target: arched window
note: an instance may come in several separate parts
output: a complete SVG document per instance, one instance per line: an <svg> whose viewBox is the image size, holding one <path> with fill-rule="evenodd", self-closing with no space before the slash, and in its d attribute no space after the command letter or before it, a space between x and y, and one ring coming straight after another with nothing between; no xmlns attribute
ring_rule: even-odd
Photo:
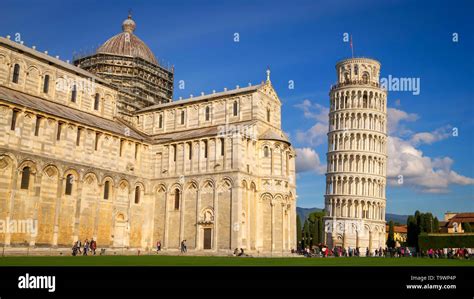
<svg viewBox="0 0 474 299"><path fill-rule="evenodd" d="M43 91L46 95L49 91L49 85L50 77L49 75L45 75L43 85Z"/></svg>
<svg viewBox="0 0 474 299"><path fill-rule="evenodd" d="M66 179L66 183L65 194L67 195L71 195L72 193L73 180L74 178L72 174L68 174L70 175L67 175Z"/></svg>
<svg viewBox="0 0 474 299"><path fill-rule="evenodd" d="M236 116L238 115L238 105L237 101L234 101L233 104L233 115Z"/></svg>
<svg viewBox="0 0 474 299"><path fill-rule="evenodd" d="M77 94L77 86L75 85L73 85L71 95L71 102L75 102L74 103L76 102Z"/></svg>
<svg viewBox="0 0 474 299"><path fill-rule="evenodd" d="M21 189L29 189L29 185L31 170L29 166L23 168L21 180Z"/></svg>
<svg viewBox="0 0 474 299"><path fill-rule="evenodd" d="M19 80L20 66L19 64L15 64L14 67L12 79L13 84L14 83L18 83Z"/></svg>
<svg viewBox="0 0 474 299"><path fill-rule="evenodd" d="M221 148L221 156L224 156L225 150L225 140L224 138L220 138Z"/></svg>
<svg viewBox="0 0 474 299"><path fill-rule="evenodd" d="M357 75L358 75L358 69L359 71L358 65L355 65L354 70L354 74Z"/></svg>
<svg viewBox="0 0 474 299"><path fill-rule="evenodd" d="M175 193L174 206L175 210L179 210L180 206L180 193L179 189L175 189Z"/></svg>
<svg viewBox="0 0 474 299"><path fill-rule="evenodd" d="M106 200L108 200L109 199L110 183L111 182L107 181L104 184L104 194L103 198Z"/></svg>
<svg viewBox="0 0 474 299"><path fill-rule="evenodd" d="M349 82L349 74L350 73L346 72L344 74L344 82L347 83Z"/></svg>
<svg viewBox="0 0 474 299"><path fill-rule="evenodd" d="M366 72L365 72L362 77L363 82L366 84L369 82L369 74Z"/></svg>
<svg viewBox="0 0 474 299"><path fill-rule="evenodd" d="M185 121L185 111L183 111L185 110L181 111L181 124L184 125Z"/></svg>
<svg viewBox="0 0 474 299"><path fill-rule="evenodd" d="M267 108L267 122L270 122L271 117L271 113L270 108Z"/></svg>
<svg viewBox="0 0 474 299"><path fill-rule="evenodd" d="M13 110L12 113L11 126L11 130L15 130L16 128L16 124L19 111L17 110Z"/></svg>
<svg viewBox="0 0 474 299"><path fill-rule="evenodd" d="M159 128L162 128L163 126L163 116L161 113L159 116Z"/></svg>
<svg viewBox="0 0 474 299"><path fill-rule="evenodd" d="M207 140L204 140L204 158L207 158L208 156L208 144Z"/></svg>
<svg viewBox="0 0 474 299"><path fill-rule="evenodd" d="M139 186L136 186L135 191L135 204L138 204L140 201L140 195L141 191Z"/></svg>
<svg viewBox="0 0 474 299"><path fill-rule="evenodd" d="M210 108L208 105L205 109L205 120L208 121L210 120Z"/></svg>
<svg viewBox="0 0 474 299"><path fill-rule="evenodd" d="M95 94L94 105L94 110L99 110L100 98L100 97L99 93L97 93Z"/></svg>
<svg viewBox="0 0 474 299"><path fill-rule="evenodd" d="M264 157L267 157L265 158L269 157L269 149L266 145L263 150L264 154Z"/></svg>

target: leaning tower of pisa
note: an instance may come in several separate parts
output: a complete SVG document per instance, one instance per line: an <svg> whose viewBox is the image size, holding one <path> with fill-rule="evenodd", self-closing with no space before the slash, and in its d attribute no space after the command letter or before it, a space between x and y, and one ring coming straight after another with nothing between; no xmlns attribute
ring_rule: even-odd
<svg viewBox="0 0 474 299"><path fill-rule="evenodd" d="M337 83L330 88L330 100L325 206L326 214L325 220L326 242L330 247L341 246L347 249L359 247L362 256L366 253L367 247L372 252L380 247L385 248L385 213L386 199L385 195L387 156L386 148L387 134L386 128L387 116L386 106L387 102L387 92L379 86L380 63L376 60L365 58L352 58L339 61L336 66L337 74Z"/></svg>

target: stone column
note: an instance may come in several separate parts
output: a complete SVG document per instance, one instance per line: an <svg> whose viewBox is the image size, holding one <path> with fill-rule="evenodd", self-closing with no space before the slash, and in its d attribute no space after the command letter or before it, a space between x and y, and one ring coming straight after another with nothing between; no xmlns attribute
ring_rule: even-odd
<svg viewBox="0 0 474 299"><path fill-rule="evenodd" d="M185 185L183 181L182 191L179 191L181 196L180 197L181 202L180 203L180 212L179 210L180 217L180 221L179 234L180 242L183 241L184 237L184 220L185 202L184 194L186 193L184 189L185 189Z"/></svg>
<svg viewBox="0 0 474 299"><path fill-rule="evenodd" d="M81 213L82 193L83 181L83 177L82 180L78 179L76 180L77 184L76 197L76 201L75 216L74 220L73 237L73 242L77 241L79 237L80 217Z"/></svg>
<svg viewBox="0 0 474 299"><path fill-rule="evenodd" d="M213 189L213 200L214 216L214 220L213 239L213 251L217 251L218 249L218 237L219 221L218 223L220 216L219 218L218 201L217 195L218 189L216 185L215 185Z"/></svg>
<svg viewBox="0 0 474 299"><path fill-rule="evenodd" d="M195 242L195 250L197 250L201 249L201 245L200 247L201 241L199 227L198 223L199 221L199 215L201 208L201 191L199 186L197 186L197 194L196 211L196 215Z"/></svg>
<svg viewBox="0 0 474 299"><path fill-rule="evenodd" d="M56 199L55 208L54 225L53 236L52 245L53 247L57 247L58 236L59 232L59 218L61 205L62 191L63 184L64 178L60 177L58 172L58 182Z"/></svg>
<svg viewBox="0 0 474 299"><path fill-rule="evenodd" d="M242 209L242 198L240 190L241 190L240 186L239 186L238 182L234 182L235 187L232 187L231 198L231 209L230 213L231 217L230 224L231 224L230 239L231 240L230 249L238 248L242 248L242 241L240 237L241 235L241 225L240 216Z"/></svg>
<svg viewBox="0 0 474 299"><path fill-rule="evenodd" d="M6 216L8 220L11 218L11 214L13 213L15 197L18 189L17 186L17 182L18 176L21 172L21 170L17 169L16 170L14 166L12 166L12 175L11 192L9 197L9 201L7 203L7 211ZM11 238L11 234L9 230L6 230L8 231L4 234L5 238L4 243L6 247L10 247Z"/></svg>
<svg viewBox="0 0 474 299"><path fill-rule="evenodd" d="M38 221L38 212L40 208L40 201L41 187L42 175L43 174L38 171L36 175L35 183L34 186L34 190L35 194L32 198L34 203L34 208L32 220L34 221ZM30 239L29 246L31 247L35 246L36 239L37 235L36 236L32 236L30 232ZM39 229L38 222L36 222L37 224L37 229ZM59 177L59 172L58 175Z"/></svg>
<svg viewBox="0 0 474 299"><path fill-rule="evenodd" d="M164 236L163 249L167 249L168 245L168 235L169 217L169 205L168 190L166 190L165 193L165 212L164 231Z"/></svg>

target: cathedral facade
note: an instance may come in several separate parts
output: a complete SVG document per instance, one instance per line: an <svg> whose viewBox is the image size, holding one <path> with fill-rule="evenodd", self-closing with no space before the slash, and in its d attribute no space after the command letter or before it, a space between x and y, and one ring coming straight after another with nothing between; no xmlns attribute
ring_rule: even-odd
<svg viewBox="0 0 474 299"><path fill-rule="evenodd" d="M76 58L71 64L5 38L0 38L0 218L7 222L32 220L37 226L35 231L27 233L11 229L0 230L0 242L6 252L24 250L50 252L71 247L76 240L95 239L99 247L132 251L153 249L158 241L166 252L178 251L182 240L186 240L188 250L197 254L227 254L239 247L252 254L283 255L296 248L296 216L295 151L281 129L281 103L271 83L269 70L266 80L260 84L204 94L177 101L173 100L174 69L161 66L149 48L134 34L136 23L130 17L123 22L122 32L108 40L91 55Z"/></svg>

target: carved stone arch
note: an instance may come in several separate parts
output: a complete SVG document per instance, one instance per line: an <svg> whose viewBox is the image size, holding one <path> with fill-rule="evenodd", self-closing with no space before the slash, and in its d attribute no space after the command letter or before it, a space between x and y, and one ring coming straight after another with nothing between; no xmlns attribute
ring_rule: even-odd
<svg viewBox="0 0 474 299"><path fill-rule="evenodd" d="M174 193L177 188L181 194L182 190L183 192L183 186L179 183L175 183L171 185L169 191Z"/></svg>
<svg viewBox="0 0 474 299"><path fill-rule="evenodd" d="M218 191L221 192L227 191L232 189L232 185L230 180L222 179L219 183L218 187Z"/></svg>
<svg viewBox="0 0 474 299"><path fill-rule="evenodd" d="M204 223L209 224L214 223L215 216L214 215L214 209L211 207L209 206L202 209L201 210L199 216L200 214L200 218L199 221L202 225Z"/></svg>
<svg viewBox="0 0 474 299"><path fill-rule="evenodd" d="M38 163L30 159L23 159L19 164L18 170L24 170L22 169L28 166L29 168L30 166L31 174L36 174L37 170L37 167Z"/></svg>
<svg viewBox="0 0 474 299"><path fill-rule="evenodd" d="M197 181L193 180L189 182L186 185L186 190L197 190L199 189L199 185Z"/></svg>
<svg viewBox="0 0 474 299"><path fill-rule="evenodd" d="M156 192L159 193L165 193L167 190L167 188L165 184L158 184L155 188Z"/></svg>
<svg viewBox="0 0 474 299"><path fill-rule="evenodd" d="M244 190L248 190L249 189L249 185L245 179L244 180L243 178L242 183L241 185Z"/></svg>
<svg viewBox="0 0 474 299"><path fill-rule="evenodd" d="M62 178L66 178L68 176L66 175L72 174L74 176L74 180L76 181L81 179L80 174L76 169L72 167L69 167L65 169L63 173Z"/></svg>
<svg viewBox="0 0 474 299"><path fill-rule="evenodd" d="M283 195L279 193L277 195L276 193L273 197L273 200L276 201L283 201Z"/></svg>
<svg viewBox="0 0 474 299"><path fill-rule="evenodd" d="M15 156L9 153L1 153L0 156L0 171L1 171L9 166L12 166L15 170L17 163L17 161Z"/></svg>
<svg viewBox="0 0 474 299"><path fill-rule="evenodd" d="M59 169L56 165L49 163L48 164L44 166L42 171L45 175L46 174L45 178L53 178L61 176L60 175L60 171Z"/></svg>
<svg viewBox="0 0 474 299"><path fill-rule="evenodd" d="M257 188L255 182L252 181L250 184L250 190L251 190L255 192L257 192Z"/></svg>
<svg viewBox="0 0 474 299"><path fill-rule="evenodd" d="M201 187L200 189L204 192L213 192L215 188L215 184L214 180L210 179L207 179L202 182Z"/></svg>
<svg viewBox="0 0 474 299"><path fill-rule="evenodd" d="M91 184L95 181L96 185L97 185L99 181L98 179L98 175L94 172L86 172L83 177L83 180L85 183L90 185Z"/></svg>
<svg viewBox="0 0 474 299"><path fill-rule="evenodd" d="M134 190L136 187L140 187L141 191L143 191L145 193L146 188L144 183L142 181L139 181L135 182L134 186Z"/></svg>
<svg viewBox="0 0 474 299"><path fill-rule="evenodd" d="M121 211L116 211L115 214L115 222L120 222L122 223L127 221L127 216L125 212Z"/></svg>
<svg viewBox="0 0 474 299"><path fill-rule="evenodd" d="M101 185L102 185L107 181L108 181L112 184L111 187L115 186L116 184L116 182L114 178L110 175L104 175L101 180Z"/></svg>

